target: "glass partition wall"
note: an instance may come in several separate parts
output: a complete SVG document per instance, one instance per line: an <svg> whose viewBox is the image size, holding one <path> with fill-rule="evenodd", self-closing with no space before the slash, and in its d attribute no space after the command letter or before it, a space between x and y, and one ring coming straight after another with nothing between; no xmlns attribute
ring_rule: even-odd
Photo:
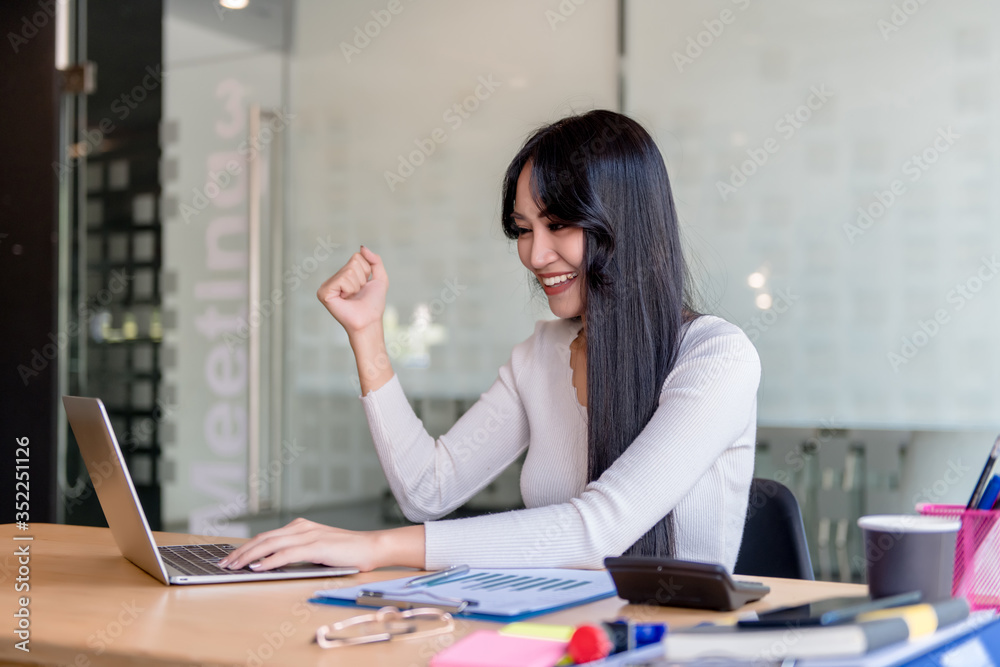
<svg viewBox="0 0 1000 667"><path fill-rule="evenodd" d="M550 316L498 224L502 170L532 128L570 113L618 106L618 3L600 2L549 8L527 0L505 3L435 2L259 2L240 11L191 0L167 0L164 12L163 208L164 226L163 391L174 411L164 447L164 518L166 526L211 535L251 534L301 515L345 527L372 528L399 520L372 446L360 401L354 360L343 330L315 298L316 289L363 243L382 255L390 280L385 326L389 354L409 398L431 433L442 433L491 383L515 344L529 335L536 319ZM495 510L519 505L518 477L515 470L487 489L471 504Z"/></svg>
<svg viewBox="0 0 1000 667"><path fill-rule="evenodd" d="M162 330L161 293L162 223L157 202L160 192L160 132L162 105L162 5L156 1L132 5L103 1L69 0L55 4L58 41L56 66L65 74L62 88L59 160L51 165L59 186L59 326L43 352L48 360L58 355L58 390L52 398L67 394L100 397L104 402L152 529L161 529L162 432L167 426L160 380ZM105 518L60 402L55 410L59 420L55 460L59 500L58 521L74 524L101 525Z"/></svg>
<svg viewBox="0 0 1000 667"><path fill-rule="evenodd" d="M253 0L234 11L207 0L171 0L146 6L70 1L69 60L97 62L97 88L84 87L64 106L60 321L81 331L62 353L61 392L104 397L153 526L213 535L248 535L300 516L354 529L400 522L370 441L346 334L314 297L317 288L363 243L382 255L391 280L385 324L389 353L408 397L431 433L443 433L489 385L517 342L549 313L499 227L501 172L528 133L542 123L596 107L621 109L649 127L664 154L704 310L743 326L762 358L756 474L788 483L802 504L814 562L822 579L859 576L858 513L912 511L915 502L964 502L997 424L996 362L998 205L997 16L1000 6L981 0L935 5L876 3L753 3L745 0L534 2ZM100 512L70 434L60 443L61 519L73 523L101 522ZM463 511L499 510L520 504L516 468L485 489Z"/></svg>
<svg viewBox="0 0 1000 667"><path fill-rule="evenodd" d="M1000 423L1000 387L996 332L1000 322L1000 283L996 282L1000 203L1000 78L1000 5L984 0L941 3L847 1L843 2L628 0L625 13L625 111L650 128L665 153L678 211L706 310L741 326L757 347L763 370L758 399L757 473L792 485L802 505L818 576L848 580L861 575L864 561L856 518L868 512L914 512L917 502L965 504Z"/></svg>

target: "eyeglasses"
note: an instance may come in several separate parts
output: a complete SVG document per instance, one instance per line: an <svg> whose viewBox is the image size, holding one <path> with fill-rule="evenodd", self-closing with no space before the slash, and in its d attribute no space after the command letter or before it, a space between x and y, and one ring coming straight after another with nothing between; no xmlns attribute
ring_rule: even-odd
<svg viewBox="0 0 1000 667"><path fill-rule="evenodd" d="M418 608L402 611L396 607L386 606L373 613L356 616L331 624L319 627L316 632L316 643L323 648L329 648L390 641L397 639L409 639L426 637L453 631L456 624L451 614L435 608Z"/></svg>

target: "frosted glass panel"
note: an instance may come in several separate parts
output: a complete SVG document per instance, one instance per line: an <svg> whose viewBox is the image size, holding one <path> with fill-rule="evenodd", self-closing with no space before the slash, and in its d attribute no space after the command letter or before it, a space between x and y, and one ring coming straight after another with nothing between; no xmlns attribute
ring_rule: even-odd
<svg viewBox="0 0 1000 667"><path fill-rule="evenodd" d="M626 111L649 126L664 149L686 238L708 310L741 325L756 344L764 364L758 413L761 424L950 428L994 427L1000 423L1000 357L997 332L1000 321L1000 171L1000 4L986 0L928 3L713 0L706 2L628 0L626 10Z"/></svg>
<svg viewBox="0 0 1000 667"><path fill-rule="evenodd" d="M551 316L544 301L532 296L526 271L499 226L501 180L507 164L532 129L572 112L616 107L618 71L616 2L590 1L553 25L537 2L474 3L452 0L430 3L391 3L398 11L389 15L385 0L345 3L308 0L297 3L290 71L290 106L289 227L292 231L285 266L303 266L322 238L339 246L334 254L339 267L363 242L382 256L389 275L387 347L408 398L475 399L490 386L515 344L530 335L535 320ZM287 310L288 361L286 383L289 437L307 450L289 473L287 506L377 497L385 485L358 398L357 373L345 333L318 302L314 290L330 274L317 271L289 295Z"/></svg>

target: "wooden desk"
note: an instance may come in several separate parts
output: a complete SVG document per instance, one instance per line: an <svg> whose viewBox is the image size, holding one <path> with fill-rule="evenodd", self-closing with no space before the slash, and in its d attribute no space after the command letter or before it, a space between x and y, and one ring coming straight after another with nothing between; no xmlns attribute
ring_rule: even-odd
<svg viewBox="0 0 1000 667"><path fill-rule="evenodd" d="M9 524L0 526L0 582L5 636L0 647L0 665L20 664L101 665L350 665L423 666L437 652L475 629L496 628L496 624L458 619L456 633L419 640L324 650L311 643L316 627L360 613L356 608L308 604L306 600L316 590L400 577L400 570L383 570L341 578L193 586L165 586L122 558L108 529L34 523L26 533ZM706 619L719 620L732 614L628 605L619 598L612 598L538 618L544 622L576 624L621 616L686 626ZM865 594L866 588L859 585L760 578L773 588L769 596L745 609L764 609L832 596ZM30 654L17 649L10 628L18 597L30 595ZM19 565L13 549L30 543L30 593L14 592ZM230 540L163 533L154 534L159 545ZM15 542L13 536L34 536L32 542Z"/></svg>

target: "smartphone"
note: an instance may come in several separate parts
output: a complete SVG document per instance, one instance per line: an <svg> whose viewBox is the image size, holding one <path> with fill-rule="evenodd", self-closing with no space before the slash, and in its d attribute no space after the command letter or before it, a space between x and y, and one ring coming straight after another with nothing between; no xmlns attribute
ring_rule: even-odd
<svg viewBox="0 0 1000 667"><path fill-rule="evenodd" d="M830 625L852 621L862 613L883 609L920 603L921 591L913 591L906 593L873 600L866 596L829 598L798 606L781 608L759 613L757 619L747 619L738 621L738 626L752 628L795 626L815 626Z"/></svg>

